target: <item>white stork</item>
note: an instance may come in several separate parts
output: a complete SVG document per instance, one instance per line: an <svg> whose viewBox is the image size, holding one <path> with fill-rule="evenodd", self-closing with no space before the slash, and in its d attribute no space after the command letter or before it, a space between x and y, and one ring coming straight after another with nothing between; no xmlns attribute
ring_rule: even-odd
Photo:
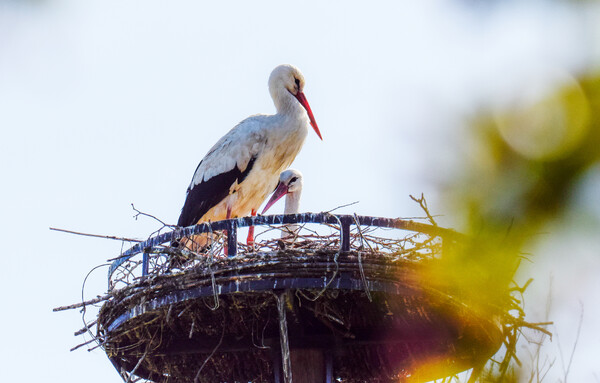
<svg viewBox="0 0 600 383"><path fill-rule="evenodd" d="M280 65L273 70L269 78L268 85L277 113L273 115L255 115L247 118L232 129L213 146L199 164L188 188L185 202L178 221L178 226L182 227L209 221L215 221L248 215L255 215L258 208L277 184L279 174L291 164L302 147L310 124L318 136L322 138L310 107L303 92L305 81L300 71L292 65ZM248 244L253 243L253 226L248 233Z"/></svg>
<svg viewBox="0 0 600 383"><path fill-rule="evenodd" d="M295 214L299 213L299 206L303 185L303 177L300 171L293 169L288 169L280 174L279 182L269 201L267 203L261 214L263 214L275 203L284 196L286 196L284 210L284 214ZM281 238L296 234L299 226L295 225L287 225L282 231Z"/></svg>

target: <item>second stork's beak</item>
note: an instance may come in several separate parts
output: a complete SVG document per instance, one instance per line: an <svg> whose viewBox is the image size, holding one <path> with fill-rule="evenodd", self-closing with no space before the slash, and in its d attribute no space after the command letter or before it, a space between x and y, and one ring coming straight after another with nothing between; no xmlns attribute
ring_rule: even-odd
<svg viewBox="0 0 600 383"><path fill-rule="evenodd" d="M321 140L323 140L321 134L317 125L313 114L306 98L303 92L300 91L299 90L295 96L300 103L306 110L310 120L310 123L314 130Z"/></svg>
<svg viewBox="0 0 600 383"><path fill-rule="evenodd" d="M280 199L288 193L288 188L286 184L279 182L278 186L267 203L261 214L263 214L274 204Z"/></svg>

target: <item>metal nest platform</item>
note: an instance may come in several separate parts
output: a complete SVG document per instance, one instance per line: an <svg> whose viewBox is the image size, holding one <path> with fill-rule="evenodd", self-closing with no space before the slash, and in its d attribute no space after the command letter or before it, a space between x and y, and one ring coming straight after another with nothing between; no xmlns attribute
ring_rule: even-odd
<svg viewBox="0 0 600 383"><path fill-rule="evenodd" d="M461 246L463 238L455 232L433 225L407 220L345 215L304 213L296 215L248 217L199 225L161 234L135 246L114 261L109 270L109 298L98 314L97 338L121 376L127 381L144 380L155 382L291 382L370 382L427 381L451 375L482 364L498 350L504 337L496 315L465 303L452 289L452 281L437 281L426 271L436 263L448 246ZM255 247L237 244L238 227L254 225L272 233L283 224L306 225L295 238L257 240ZM215 241L204 253L172 249L172 241L210 232ZM229 256L220 251L226 243ZM217 233L225 230L227 234L217 238Z"/></svg>

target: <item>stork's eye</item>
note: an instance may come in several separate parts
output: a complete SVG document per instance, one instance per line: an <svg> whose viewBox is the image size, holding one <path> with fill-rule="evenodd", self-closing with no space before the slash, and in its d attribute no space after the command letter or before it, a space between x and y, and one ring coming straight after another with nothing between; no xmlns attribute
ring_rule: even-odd
<svg viewBox="0 0 600 383"><path fill-rule="evenodd" d="M295 78L295 83L298 88L300 87L300 80L297 78Z"/></svg>
<svg viewBox="0 0 600 383"><path fill-rule="evenodd" d="M296 182L298 178L296 177L292 177L294 178L290 179L289 184L291 184L295 182L295 180Z"/></svg>

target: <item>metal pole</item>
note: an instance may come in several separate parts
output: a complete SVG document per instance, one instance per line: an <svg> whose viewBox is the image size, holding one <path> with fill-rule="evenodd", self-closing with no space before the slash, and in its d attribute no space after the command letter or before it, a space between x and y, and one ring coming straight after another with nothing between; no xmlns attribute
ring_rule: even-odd
<svg viewBox="0 0 600 383"><path fill-rule="evenodd" d="M332 383L333 381L333 362L332 351L330 350L325 350L322 352L326 353L326 383Z"/></svg>
<svg viewBox="0 0 600 383"><path fill-rule="evenodd" d="M342 227L341 228L341 232L342 252L348 252L350 249L350 225L351 221L350 217L346 216L341 216L340 219Z"/></svg>
<svg viewBox="0 0 600 383"><path fill-rule="evenodd" d="M149 271L149 254L144 252L142 256L143 257L142 262L142 276L145 277L148 275Z"/></svg>
<svg viewBox="0 0 600 383"><path fill-rule="evenodd" d="M228 249L227 255L231 257L236 256L237 254L237 221L235 220L231 220L229 224L229 227L227 235L227 251Z"/></svg>
<svg viewBox="0 0 600 383"><path fill-rule="evenodd" d="M292 373L290 353L288 331L287 325L285 301L286 299L286 292L282 291L279 295L276 295L278 314L279 312L279 321L280 339L282 359L283 373L284 383L292 383Z"/></svg>

